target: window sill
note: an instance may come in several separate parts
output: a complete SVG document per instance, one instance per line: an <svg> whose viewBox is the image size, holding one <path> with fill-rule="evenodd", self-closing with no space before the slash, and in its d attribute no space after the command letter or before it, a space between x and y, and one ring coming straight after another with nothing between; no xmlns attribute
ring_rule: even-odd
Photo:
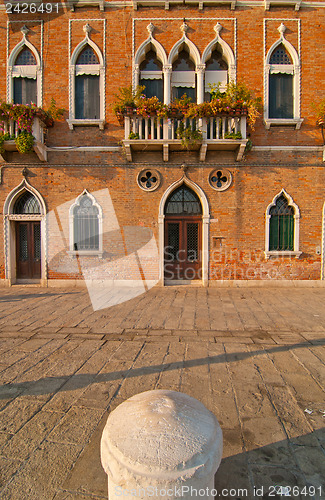
<svg viewBox="0 0 325 500"><path fill-rule="evenodd" d="M102 258L103 254L103 251L97 250L86 250L74 251L70 250L72 251L68 251L68 255L72 256L73 257L93 256L97 257Z"/></svg>
<svg viewBox="0 0 325 500"><path fill-rule="evenodd" d="M302 253L301 251L265 251L264 254L265 254L265 258L268 259L271 257L277 258L280 257L287 257L291 258L294 257L297 259L299 258Z"/></svg>
<svg viewBox="0 0 325 500"><path fill-rule="evenodd" d="M67 121L70 130L73 130L74 126L97 126L101 129L99 130L104 130L105 120L103 119L67 119Z"/></svg>
<svg viewBox="0 0 325 500"><path fill-rule="evenodd" d="M267 130L269 130L271 126L295 126L296 129L299 130L303 121L304 120L299 118L289 119L281 119L274 118L270 119L264 119L265 126Z"/></svg>

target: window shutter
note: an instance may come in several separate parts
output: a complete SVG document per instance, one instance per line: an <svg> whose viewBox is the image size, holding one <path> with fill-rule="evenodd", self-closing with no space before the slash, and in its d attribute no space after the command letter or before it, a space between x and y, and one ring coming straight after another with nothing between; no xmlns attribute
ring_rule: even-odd
<svg viewBox="0 0 325 500"><path fill-rule="evenodd" d="M285 215L281 217L281 233L280 231L281 239L281 249L284 250L289 250L293 251L294 249L293 241L294 227L294 220L292 215Z"/></svg>
<svg viewBox="0 0 325 500"><path fill-rule="evenodd" d="M269 243L269 249L270 251L279 249L278 225L279 220L279 216L275 215L272 215L270 219Z"/></svg>

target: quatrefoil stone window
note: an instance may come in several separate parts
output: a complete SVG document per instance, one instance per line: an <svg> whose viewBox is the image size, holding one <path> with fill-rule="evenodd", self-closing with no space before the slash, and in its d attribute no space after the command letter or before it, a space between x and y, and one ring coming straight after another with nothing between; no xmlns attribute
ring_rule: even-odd
<svg viewBox="0 0 325 500"><path fill-rule="evenodd" d="M232 182L232 175L230 171L226 169L214 169L210 174L209 179L209 183L212 188L218 191L223 191L229 188Z"/></svg>
<svg viewBox="0 0 325 500"><path fill-rule="evenodd" d="M137 181L140 188L146 191L153 191L158 188L158 187L160 183L160 175L158 171L153 169L146 169L144 170L143 170L138 174Z"/></svg>

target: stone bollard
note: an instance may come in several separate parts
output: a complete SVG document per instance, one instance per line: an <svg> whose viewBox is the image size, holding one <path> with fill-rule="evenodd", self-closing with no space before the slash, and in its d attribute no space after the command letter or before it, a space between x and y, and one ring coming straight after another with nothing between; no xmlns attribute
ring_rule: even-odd
<svg viewBox="0 0 325 500"><path fill-rule="evenodd" d="M206 499L213 499L216 493L214 489L214 476L219 466L222 455L222 432L216 417L199 401L185 394L168 390L154 390L135 395L118 406L109 416L101 438L101 463L108 476L108 492L109 500L123 499L128 500L154 498L172 500L182 498L187 500L195 498Z"/></svg>

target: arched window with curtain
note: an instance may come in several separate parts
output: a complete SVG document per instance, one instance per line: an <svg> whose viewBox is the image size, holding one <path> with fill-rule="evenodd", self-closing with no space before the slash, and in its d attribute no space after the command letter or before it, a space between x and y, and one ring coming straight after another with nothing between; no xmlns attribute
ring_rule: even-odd
<svg viewBox="0 0 325 500"><path fill-rule="evenodd" d="M173 61L172 68L172 76L171 80L172 92L172 100L179 99L185 94L193 100L195 103L197 99L196 92L196 81L195 64L190 56L189 50L185 44L184 44L180 51L179 51L177 59Z"/></svg>
<svg viewBox="0 0 325 500"><path fill-rule="evenodd" d="M289 205L286 198L283 194L277 198L275 206L271 207L269 214L270 214L269 241L269 251L294 251L294 207Z"/></svg>
<svg viewBox="0 0 325 500"><path fill-rule="evenodd" d="M97 56L94 50L87 43L78 56L75 69L75 119L100 119L100 64Z"/></svg>
<svg viewBox="0 0 325 500"><path fill-rule="evenodd" d="M37 73L36 69L37 63L35 56L29 48L24 45L21 51L20 51L15 60L12 74L13 78L13 100L15 104L28 104L33 103L37 104Z"/></svg>
<svg viewBox="0 0 325 500"><path fill-rule="evenodd" d="M149 98L156 96L163 103L164 97L163 72L162 74L163 67L162 63L158 60L156 51L155 51L153 46L151 45L144 59L140 65L140 85L145 86L144 94Z"/></svg>
<svg viewBox="0 0 325 500"><path fill-rule="evenodd" d="M290 55L282 43L275 48L270 57L269 90L269 118L288 119L292 119L294 116L294 66Z"/></svg>

